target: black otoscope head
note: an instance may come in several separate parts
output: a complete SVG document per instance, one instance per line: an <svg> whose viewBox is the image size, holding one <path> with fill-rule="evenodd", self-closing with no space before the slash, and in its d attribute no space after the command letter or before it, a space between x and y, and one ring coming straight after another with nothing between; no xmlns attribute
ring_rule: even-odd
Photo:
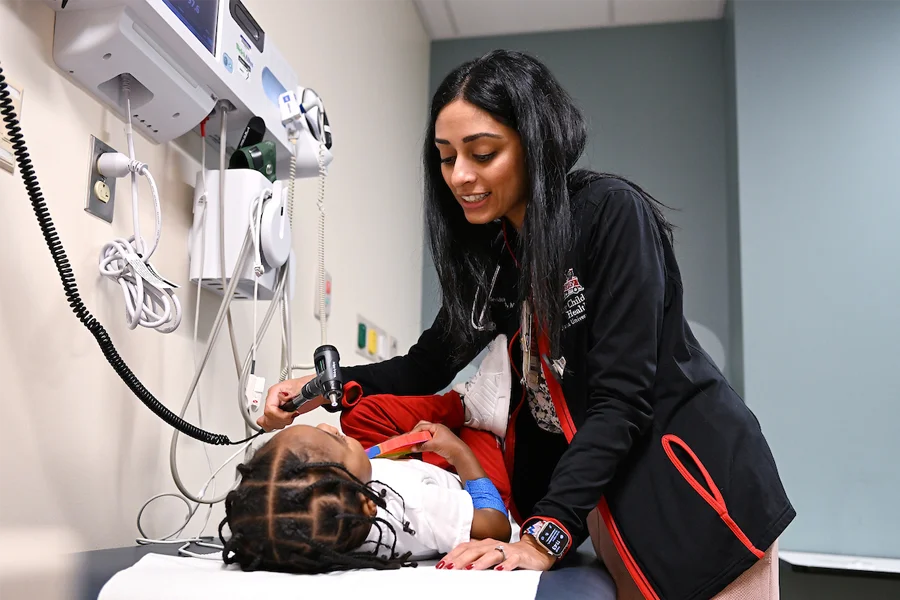
<svg viewBox="0 0 900 600"><path fill-rule="evenodd" d="M320 389L320 394L328 399L334 407L338 407L343 395L343 380L340 367L340 356L338 351L334 346L326 345L318 347L314 354L314 362Z"/></svg>
<svg viewBox="0 0 900 600"><path fill-rule="evenodd" d="M340 356L338 351L333 345L323 345L316 349L313 356L316 376L304 385L300 394L279 407L286 412L293 412L307 402L321 395L328 399L333 407L338 407L343 396L343 380L340 368Z"/></svg>

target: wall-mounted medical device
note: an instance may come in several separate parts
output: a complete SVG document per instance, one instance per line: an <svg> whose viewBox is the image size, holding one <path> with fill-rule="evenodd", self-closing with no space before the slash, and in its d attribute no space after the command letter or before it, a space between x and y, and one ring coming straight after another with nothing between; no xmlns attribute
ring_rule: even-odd
<svg viewBox="0 0 900 600"><path fill-rule="evenodd" d="M172 284L154 272L149 261L161 237L162 201L150 168L135 157L133 129L155 143L165 143L198 129L203 141L193 205L194 221L188 239L191 282L223 295L202 356L195 356L195 372L180 413L176 415L143 385L118 353L107 331L82 302L73 272L46 205L0 68L0 108L28 194L73 313L95 338L106 360L127 386L153 412L175 429L169 451L174 482L186 500L196 503L180 529L166 539L180 535L200 505L222 502L228 492L212 499L206 489L220 471L262 433L253 413L260 411L266 390L266 380L256 371L257 350L277 312L281 314L281 381L313 366L292 363L291 307L296 261L291 242L297 178L318 177L317 295L322 347L326 345L327 326L324 191L332 144L331 128L322 99L313 89L299 85L294 71L241 0L43 0L56 10L52 55L59 68L124 121L128 155L106 150L94 160L97 171L107 177L131 177L133 237L109 241L101 255L99 271L121 286L130 328L140 324L169 334L181 323L181 306ZM226 321L236 368L239 406L249 434L240 441L204 430L201 415L196 426L183 419ZM180 434L214 445L244 445L210 476L196 496L188 490L177 472L177 443ZM235 298L252 301L252 346L242 359L232 323L230 304ZM139 224L138 174L147 178L155 207L155 233L146 243ZM207 140L219 147L219 170L207 171ZM195 295L194 345L197 346L201 293ZM220 133L206 135L211 116ZM265 310L258 310L259 300L269 301ZM148 293L148 282L161 293Z"/></svg>
<svg viewBox="0 0 900 600"><path fill-rule="evenodd" d="M297 75L258 22L240 0L44 0L57 10L52 54L57 65L74 80L124 118L125 107L120 88L121 75L130 74L132 115L136 129L158 144L170 141L196 128L222 100L230 104L227 139L237 141L247 122L255 115L265 120L266 138L276 143L278 176L288 172L293 149L279 105L280 95L299 89ZM297 177L311 177L319 173L321 146L313 135L300 135L297 140ZM325 152L325 165L331 162L330 151Z"/></svg>
<svg viewBox="0 0 900 600"><path fill-rule="evenodd" d="M218 171L209 171L206 178L209 190L203 194L202 174L198 173L193 206L194 220L189 236L190 254L190 278L192 283L198 283L221 296L229 286L234 275L238 278L234 294L235 299L252 300L255 285L258 281L258 300L274 300L277 283L277 270L287 264L288 268L287 288L289 297L293 297L294 273L291 226L287 212L288 186L281 180L271 183L260 172L250 169L226 170L225 201L220 200ZM239 265L241 246L249 230L253 247L251 259ZM219 249L219 211L224 210L224 270ZM261 264L261 275L257 278L253 269Z"/></svg>

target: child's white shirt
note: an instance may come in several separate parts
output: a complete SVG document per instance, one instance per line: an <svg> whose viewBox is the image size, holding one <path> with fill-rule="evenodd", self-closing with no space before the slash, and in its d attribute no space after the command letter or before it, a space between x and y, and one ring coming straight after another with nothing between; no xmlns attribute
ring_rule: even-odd
<svg viewBox="0 0 900 600"><path fill-rule="evenodd" d="M474 508L471 496L463 488L458 477L449 472L419 460L372 459L372 487L377 493L386 488L385 501L388 509L377 508L377 517L388 521L397 533L395 551L399 556L412 551L411 560L426 560L447 553L459 544L470 540ZM394 538L389 529L381 522L372 527L360 550L375 551L379 537L379 524L381 528L382 543L378 548L379 555L389 557ZM404 532L403 521L409 522L409 527L414 533Z"/></svg>

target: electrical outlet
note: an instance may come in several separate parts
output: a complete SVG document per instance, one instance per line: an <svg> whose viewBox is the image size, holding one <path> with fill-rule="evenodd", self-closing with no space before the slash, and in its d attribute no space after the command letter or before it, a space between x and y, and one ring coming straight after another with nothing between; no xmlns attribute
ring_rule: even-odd
<svg viewBox="0 0 900 600"><path fill-rule="evenodd" d="M112 224L114 212L116 178L112 177L107 178L100 173L97 166L97 161L102 154L117 151L92 135L91 138L89 176L87 194L85 205L85 211Z"/></svg>
<svg viewBox="0 0 900 600"><path fill-rule="evenodd" d="M15 165L15 159L11 141L7 136L6 127L0 125L0 168L13 173ZM21 123L22 109L23 91L22 87L14 84L7 80L4 86L9 94L16 114Z"/></svg>
<svg viewBox="0 0 900 600"><path fill-rule="evenodd" d="M397 354L397 343L396 339L389 335L381 328L361 316L358 316L356 353L371 360L383 360L391 358Z"/></svg>

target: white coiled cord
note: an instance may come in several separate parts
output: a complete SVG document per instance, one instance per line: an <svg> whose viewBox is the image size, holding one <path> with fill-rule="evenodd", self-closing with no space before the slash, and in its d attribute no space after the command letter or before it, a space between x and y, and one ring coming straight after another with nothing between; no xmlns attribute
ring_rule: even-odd
<svg viewBox="0 0 900 600"><path fill-rule="evenodd" d="M326 148L324 141L321 141L319 151L317 156L319 165L319 188L317 202L317 207L319 211L318 234L318 265L319 299L318 297L321 341L321 345L325 345L327 341L326 289L325 264L325 210L324 206L325 194L325 185L327 174L327 169L324 161ZM320 132L324 127L320 125ZM324 140L324 132L322 135Z"/></svg>
<svg viewBox="0 0 900 600"><path fill-rule="evenodd" d="M293 233L294 222L293 211L296 183L296 156L298 151L297 144L297 132L293 130L289 137L293 147L294 160L290 160L289 175L289 182L287 206L288 210L289 223Z"/></svg>
<svg viewBox="0 0 900 600"><path fill-rule="evenodd" d="M319 168L319 186L317 200L317 207L319 212L317 250L317 270L318 296L317 300L320 318L320 345L327 344L326 290L325 283L325 187L327 176L327 167L325 163L325 153L327 148L323 140L319 146L317 157ZM288 361L280 373L280 382L292 377L294 371L308 371L316 368L311 364L289 365ZM293 232L293 175L294 171L292 162L292 183L289 194L288 212ZM282 342L284 351L288 344L287 340L283 337ZM289 336L290 332L285 330L282 336ZM282 308L286 311L287 297ZM289 323L289 319L285 313L285 320ZM296 141L295 143L295 157L296 155Z"/></svg>
<svg viewBox="0 0 900 600"><path fill-rule="evenodd" d="M282 382L291 377L292 352L290 312L288 306L290 300L288 291L286 287L281 301L282 315L282 341L281 370L279 374L279 381ZM293 235L296 231L294 227L293 211L296 183L296 158L298 151L297 143L298 137L296 129L290 129L288 136L293 148L294 160L290 160L289 175L289 182L287 204L288 221Z"/></svg>

